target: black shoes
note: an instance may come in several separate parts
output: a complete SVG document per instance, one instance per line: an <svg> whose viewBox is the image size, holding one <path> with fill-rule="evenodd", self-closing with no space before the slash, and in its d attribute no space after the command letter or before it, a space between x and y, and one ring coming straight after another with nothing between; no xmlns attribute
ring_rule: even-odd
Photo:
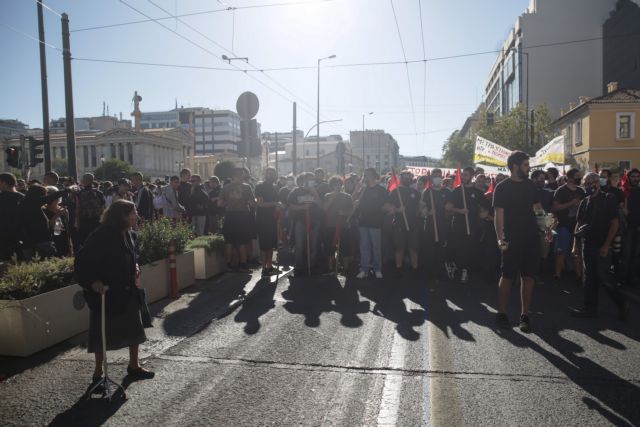
<svg viewBox="0 0 640 427"><path fill-rule="evenodd" d="M520 317L519 328L521 332L526 333L527 333L531 332L531 327L530 320L528 315L521 315Z"/></svg>
<svg viewBox="0 0 640 427"><path fill-rule="evenodd" d="M128 366L127 371L128 375L134 378L139 379L150 379L154 377L155 373L151 371L146 370L141 367L136 368L134 369Z"/></svg>
<svg viewBox="0 0 640 427"><path fill-rule="evenodd" d="M507 329L511 327L509 323L507 315L504 313L497 313L495 318L496 324L499 328L503 329Z"/></svg>

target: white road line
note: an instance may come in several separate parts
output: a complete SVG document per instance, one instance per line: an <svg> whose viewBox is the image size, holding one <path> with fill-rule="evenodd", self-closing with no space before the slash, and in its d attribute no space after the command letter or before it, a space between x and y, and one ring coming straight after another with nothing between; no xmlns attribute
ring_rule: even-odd
<svg viewBox="0 0 640 427"><path fill-rule="evenodd" d="M397 417L399 408L403 376L395 373L390 374L386 374L383 388L382 399L377 420L377 426L395 426L397 422ZM389 365L390 368L401 369L404 367L404 363L406 346L406 340L396 332L394 332Z"/></svg>

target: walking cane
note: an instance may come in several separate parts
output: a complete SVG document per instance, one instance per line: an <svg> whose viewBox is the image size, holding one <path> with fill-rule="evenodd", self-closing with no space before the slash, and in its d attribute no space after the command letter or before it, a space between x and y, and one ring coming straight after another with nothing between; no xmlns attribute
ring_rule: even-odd
<svg viewBox="0 0 640 427"><path fill-rule="evenodd" d="M306 224L306 233L307 237L306 241L307 263L308 271L308 275L311 276L311 266L310 245L311 223L310 210L310 206L308 206L306 212L306 216L305 220Z"/></svg>
<svg viewBox="0 0 640 427"><path fill-rule="evenodd" d="M341 216L337 214L336 221L336 242L335 263L335 271L336 277L338 274L338 266L340 250L341 238L341 222L340 220Z"/></svg>
<svg viewBox="0 0 640 427"><path fill-rule="evenodd" d="M279 252L280 248L281 224L281 212L277 211L276 210L277 228L276 251L276 271L277 269L276 278L276 286L278 283L280 273Z"/></svg>
<svg viewBox="0 0 640 427"><path fill-rule="evenodd" d="M106 345L105 309L105 294L104 291L101 295L101 333L104 376L91 388L87 394L87 398L90 398L93 392L101 386L104 388L103 397L107 397L110 402L118 390L122 390L123 396L126 399L126 394L124 388L119 384L109 378L108 373L108 367ZM113 394L111 391L112 384L114 387ZM108 289L108 287L104 287L105 293Z"/></svg>

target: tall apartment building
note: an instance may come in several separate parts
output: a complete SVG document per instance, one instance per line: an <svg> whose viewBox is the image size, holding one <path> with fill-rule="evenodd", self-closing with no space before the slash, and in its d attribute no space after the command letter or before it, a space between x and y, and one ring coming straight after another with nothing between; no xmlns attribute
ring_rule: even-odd
<svg viewBox="0 0 640 427"><path fill-rule="evenodd" d="M367 130L363 133L362 131L350 131L350 137L351 147L354 153L363 159L365 168L375 167L380 173L384 173L399 167L399 146L396 140L389 134L381 130Z"/></svg>
<svg viewBox="0 0 640 427"><path fill-rule="evenodd" d="M595 97L601 95L605 83L603 76L603 26L616 8L617 0L531 0L528 9L517 18L514 26L507 37L490 73L485 92L487 110L500 114L506 114L520 102L532 108L540 104L547 104L553 117L559 117L561 108L569 101L582 96Z"/></svg>

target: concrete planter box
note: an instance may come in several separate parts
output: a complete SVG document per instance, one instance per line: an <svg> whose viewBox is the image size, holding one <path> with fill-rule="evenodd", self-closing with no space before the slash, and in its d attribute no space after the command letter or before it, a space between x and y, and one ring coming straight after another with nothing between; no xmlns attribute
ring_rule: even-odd
<svg viewBox="0 0 640 427"><path fill-rule="evenodd" d="M221 251L209 251L203 248L198 248L194 250L195 278L202 280L210 278L219 274L226 270L226 264L223 252Z"/></svg>
<svg viewBox="0 0 640 427"><path fill-rule="evenodd" d="M167 297L170 292L170 283L167 258L148 264L141 266L140 282L140 286L146 290L147 300L148 303L152 303Z"/></svg>
<svg viewBox="0 0 640 427"><path fill-rule="evenodd" d="M194 284L195 280L195 268L194 251L189 251L184 253L183 253L176 256L176 265L177 279L178 289L183 289Z"/></svg>
<svg viewBox="0 0 640 427"><path fill-rule="evenodd" d="M0 354L7 356L28 356L72 337L88 329L89 317L89 311L82 293L82 288L78 285L72 285L22 300L0 300Z"/></svg>

